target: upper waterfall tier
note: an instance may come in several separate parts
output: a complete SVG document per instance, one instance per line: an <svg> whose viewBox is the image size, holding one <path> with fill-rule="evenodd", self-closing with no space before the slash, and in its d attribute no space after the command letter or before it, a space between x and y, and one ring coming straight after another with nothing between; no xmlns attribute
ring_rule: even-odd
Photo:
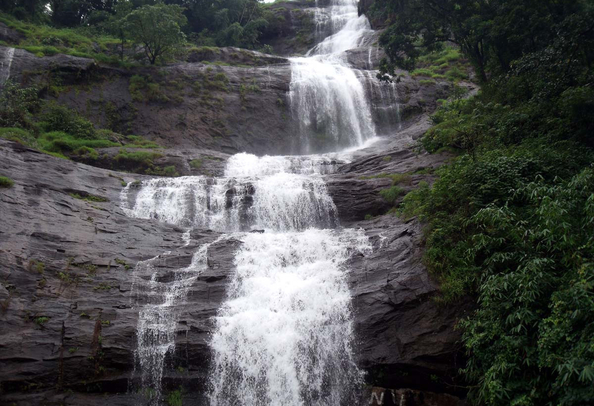
<svg viewBox="0 0 594 406"><path fill-rule="evenodd" d="M317 8L315 21L317 31L327 31L329 25L331 34L309 51L305 58L291 58L291 69L292 73L289 98L295 119L299 122L299 149L307 153L334 151L360 145L377 134L364 85L365 78L349 67L344 52L358 46L365 34L371 31L366 16L358 16L356 0L336 0L323 11Z"/></svg>
<svg viewBox="0 0 594 406"><path fill-rule="evenodd" d="M372 32L368 19L365 15L358 16L357 4L357 0L334 0L330 6L324 9L316 8L315 18L316 28L316 32L329 32L330 34L314 47L308 51L307 56L318 55L324 55L340 53L358 47L365 35Z"/></svg>

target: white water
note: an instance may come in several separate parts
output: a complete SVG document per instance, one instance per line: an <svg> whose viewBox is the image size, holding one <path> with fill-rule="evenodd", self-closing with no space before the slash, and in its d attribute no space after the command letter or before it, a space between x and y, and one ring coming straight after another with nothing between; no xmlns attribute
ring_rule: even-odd
<svg viewBox="0 0 594 406"><path fill-rule="evenodd" d="M212 374L210 400L212 405L338 405L352 402L362 378L354 362L352 354L352 319L350 309L350 294L345 280L344 263L353 250L369 251L369 243L362 233L349 230L341 232L329 230L310 229L303 232L291 232L279 234L249 234L242 239L243 244L236 258L236 273L229 289L228 298L220 312L212 344L215 356Z"/></svg>
<svg viewBox="0 0 594 406"><path fill-rule="evenodd" d="M12 63L14 58L15 48L9 47L5 49L4 54L0 63L0 86L6 83L10 77Z"/></svg>
<svg viewBox="0 0 594 406"><path fill-rule="evenodd" d="M207 259L208 249L211 244L206 244L201 246L193 256L189 266L177 269L167 268L168 252L148 260L139 262L135 267L134 274L133 296L140 307L137 328L137 348L135 354L135 368L139 369L140 375L141 393L151 404L156 405L162 400L161 383L166 355L174 351L176 330L180 311L179 306L185 299L190 288L197 278L207 267ZM184 233L185 246L189 245L190 241L189 233Z"/></svg>
<svg viewBox="0 0 594 406"><path fill-rule="evenodd" d="M176 178L157 178L143 182L132 204L130 197L132 185L128 185L123 193L122 208L131 217L157 220L185 227L195 227L227 232L233 232L264 229L281 231L292 230L302 230L312 227L333 227L337 226L336 208L327 192L325 183L320 176L311 176L306 174L327 173L334 162L321 157L258 157L248 154L239 154L229 159L224 178L213 179L202 176L192 176Z"/></svg>
<svg viewBox="0 0 594 406"><path fill-rule="evenodd" d="M349 67L344 54L345 51L358 47L365 35L371 31L368 19L363 15L358 17L356 0L334 0L333 4L322 12L317 10L315 20L318 27L331 27L331 34L309 51L305 58L291 58L292 77L290 87L290 103L294 114L300 123L299 133L300 137L299 144L301 152L309 153L346 148L359 145L376 134L370 106L365 95L365 88L354 70Z"/></svg>

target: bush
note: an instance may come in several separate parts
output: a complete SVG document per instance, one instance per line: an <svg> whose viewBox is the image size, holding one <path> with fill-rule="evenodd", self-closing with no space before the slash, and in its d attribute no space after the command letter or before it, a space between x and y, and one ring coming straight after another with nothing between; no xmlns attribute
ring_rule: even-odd
<svg viewBox="0 0 594 406"><path fill-rule="evenodd" d="M70 134L74 139L93 139L97 138L97 133L92 123L66 107L53 104L44 112L40 125L45 132L62 132Z"/></svg>
<svg viewBox="0 0 594 406"><path fill-rule="evenodd" d="M392 186L392 187L380 191L380 195L389 203L391 204L395 203L396 199L404 193L404 191L401 187L397 186Z"/></svg>
<svg viewBox="0 0 594 406"><path fill-rule="evenodd" d="M11 81L7 81L4 85L0 98L0 127L18 127L26 129L33 129L32 114L38 111L40 105L40 101L37 88L31 87L23 87Z"/></svg>
<svg viewBox="0 0 594 406"><path fill-rule="evenodd" d="M10 188L14 185L14 181L8 177L0 176L0 188Z"/></svg>

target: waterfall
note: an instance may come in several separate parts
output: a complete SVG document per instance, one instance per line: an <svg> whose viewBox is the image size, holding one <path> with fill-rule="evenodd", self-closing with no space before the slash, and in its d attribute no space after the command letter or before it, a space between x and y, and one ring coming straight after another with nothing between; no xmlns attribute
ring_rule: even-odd
<svg viewBox="0 0 594 406"><path fill-rule="evenodd" d="M156 219L186 227L213 228L227 233L222 238L232 236L243 243L235 257L235 273L227 293L227 298L217 316L212 340L213 360L211 369L209 398L212 405L260 405L275 404L298 405L339 405L353 402L362 383L362 376L354 361L352 345L353 331L349 290L346 282L345 263L354 252L367 252L372 248L362 231L339 229L335 206L327 191L321 174L330 172L340 159L335 156L261 157L243 153L229 158L223 178L190 177L149 179L138 184L129 183L122 193L121 206L129 216ZM167 354L173 351L179 309L183 306L188 289L208 264L208 244L199 248L188 267L172 270L162 264L168 258L169 252L140 263L135 268L135 293L139 314L136 355L142 389L149 392L152 405L157 405L161 396L160 384ZM245 233L249 229L266 231L259 233ZM189 242L187 233L183 241Z"/></svg>
<svg viewBox="0 0 594 406"><path fill-rule="evenodd" d="M302 232L250 234L242 239L243 245L236 257L237 270L229 288L228 299L221 309L212 343L214 354L210 399L212 405L243 405L247 406L282 405L331 405L354 404L362 377L353 360L352 341L353 326L350 311L350 297L343 267L352 250L369 250L369 243L362 233L351 230L342 232L329 230L311 229Z"/></svg>
<svg viewBox="0 0 594 406"><path fill-rule="evenodd" d="M224 301L216 316L210 344L212 355L207 396L211 405L245 405L330 406L355 404L363 379L354 359L351 298L347 283L347 263L352 254L369 254L371 246L363 231L340 228L336 207L328 192L323 176L334 172L345 159L341 154L260 157L240 152L228 159L223 177L217 178L197 176L150 179L128 184L121 194L121 208L131 217L159 220L186 228L212 229L224 233L221 238L235 238L242 243L234 255L234 272ZM328 7L315 9L316 32L329 34L302 58L290 58L292 73L289 98L293 112L300 123L294 149L300 153L345 150L362 146L377 135L369 99L384 98L385 89L366 86L370 80L378 82L367 73L352 69L347 63L344 51L359 46L370 31L368 20L358 14L355 0L337 0ZM166 356L174 350L178 311L185 303L188 288L208 264L208 243L198 249L188 267L174 270L157 266L168 254L139 263L136 268L139 313L137 362L143 387L153 390L152 406L158 404ZM392 97L393 86L385 97Z"/></svg>
<svg viewBox="0 0 594 406"><path fill-rule="evenodd" d="M344 51L357 47L371 30L368 20L364 15L358 16L356 0L336 0L326 9L330 18L321 18L317 10L315 21L317 27L330 27L330 35L311 49L304 58L290 58L292 74L289 97L294 116L300 122L299 135L295 150L304 153L324 152L361 145L364 141L373 137L376 133L370 106L365 95L364 86L355 71L349 67L344 56Z"/></svg>
<svg viewBox="0 0 594 406"><path fill-rule="evenodd" d="M15 52L15 48L9 47L5 49L4 54L2 59L0 63L0 85L4 85L10 77L11 70L11 66L13 61Z"/></svg>
<svg viewBox="0 0 594 406"><path fill-rule="evenodd" d="M202 271L206 269L208 247L212 244L205 244L194 254L190 265L184 268L169 270L166 266L168 252L148 260L139 262L135 268L133 294L136 298L136 304L141 305L137 329L137 348L135 354L135 368L140 369L140 387L142 395L156 406L162 399L161 383L166 354L174 350L176 329L179 313L178 305L182 303L190 288ZM189 232L183 237L189 245Z"/></svg>

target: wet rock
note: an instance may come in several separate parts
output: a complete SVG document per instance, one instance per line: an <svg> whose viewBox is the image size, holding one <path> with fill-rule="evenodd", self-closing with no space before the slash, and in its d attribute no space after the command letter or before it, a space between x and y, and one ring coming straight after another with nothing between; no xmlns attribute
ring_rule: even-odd
<svg viewBox="0 0 594 406"><path fill-rule="evenodd" d="M380 387L372 387L364 391L362 403L374 406L397 406L401 405L412 406L463 406L467 403L454 396L447 394L434 393L425 391L419 391L408 389L388 389Z"/></svg>
<svg viewBox="0 0 594 406"><path fill-rule="evenodd" d="M24 37L24 35L15 30L10 28L4 23L0 21L0 40L5 42L9 44L18 44Z"/></svg>
<svg viewBox="0 0 594 406"><path fill-rule="evenodd" d="M232 47L224 47L220 48L214 47L199 47L189 52L186 61L191 63L204 62L209 63L234 65L257 66L262 66L278 64L285 64L289 62L286 58L274 55L270 55L255 51Z"/></svg>
<svg viewBox="0 0 594 406"><path fill-rule="evenodd" d="M57 403L99 405L105 404L105 393L109 394L111 405L130 404L131 395L127 395L133 367L138 309L133 297L134 267L137 261L149 259L170 250L162 265L165 271L187 265L192 253L201 245L216 240L218 233L196 230L192 232L190 245L184 246L181 229L154 221L128 218L119 207L121 182L134 180L129 174L114 172L58 159L23 147L18 144L0 140L0 173L14 179L14 187L0 190L0 210L3 219L0 228L0 316L4 326L0 332L0 383L0 404L32 405ZM209 266L192 287L185 302L179 304L181 312L176 350L167 362L170 367L164 372L166 385L189 381L196 387L203 386L209 358L208 342L214 316L224 297L238 241L225 239L209 248ZM90 195L106 198L102 202L83 200Z"/></svg>

